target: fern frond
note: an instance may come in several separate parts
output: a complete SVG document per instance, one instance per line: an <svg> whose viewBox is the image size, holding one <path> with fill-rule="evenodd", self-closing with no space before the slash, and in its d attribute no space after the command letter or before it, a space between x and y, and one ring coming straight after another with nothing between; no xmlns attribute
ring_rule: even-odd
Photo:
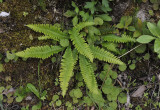
<svg viewBox="0 0 160 110"><path fill-rule="evenodd" d="M78 52L75 48L73 51L73 57L75 66L78 59Z"/></svg>
<svg viewBox="0 0 160 110"><path fill-rule="evenodd" d="M91 26L96 24L93 22L82 22L78 24L73 28L79 31L88 26Z"/></svg>
<svg viewBox="0 0 160 110"><path fill-rule="evenodd" d="M79 60L81 73L84 80L84 81L91 92L95 94L98 94L98 88L97 83L95 77L93 68L91 64L85 57L86 56L80 55L79 56Z"/></svg>
<svg viewBox="0 0 160 110"><path fill-rule="evenodd" d="M93 62L93 58L94 58L92 53L89 47L89 46L85 41L82 34L79 34L77 30L72 30L71 33L70 37L73 43L73 44L78 51L80 53L90 59L91 62Z"/></svg>
<svg viewBox="0 0 160 110"><path fill-rule="evenodd" d="M44 34L48 36L51 36L49 37L55 40L58 41L61 39L66 39L67 38L67 34L63 33L60 29L54 26L47 24L30 24L26 26L37 32L43 33Z"/></svg>
<svg viewBox="0 0 160 110"><path fill-rule="evenodd" d="M119 53L118 49L117 48L117 44L108 42L105 42L101 44L103 45L101 46L105 47L110 51L117 53Z"/></svg>
<svg viewBox="0 0 160 110"><path fill-rule="evenodd" d="M70 79L73 75L74 61L72 53L71 48L67 48L64 55L63 54L63 58L61 64L60 77L59 75L60 82L60 86L62 90L62 96L64 97L68 88L68 84L70 80Z"/></svg>
<svg viewBox="0 0 160 110"><path fill-rule="evenodd" d="M27 48L26 50L22 51L16 53L17 56L27 58L40 58L45 59L56 53L57 53L63 50L63 48L59 46L51 46L45 45L47 46L40 46Z"/></svg>
<svg viewBox="0 0 160 110"><path fill-rule="evenodd" d="M98 47L92 46L90 46L92 52L95 58L97 58L97 59L111 63L122 65L125 64L121 61L115 56L111 53L107 51L106 51L103 49Z"/></svg>
<svg viewBox="0 0 160 110"><path fill-rule="evenodd" d="M103 36L104 41L114 42L121 43L131 42L135 42L137 41L133 38L127 35L124 35L123 33L122 37L117 36L113 34L108 34L110 35Z"/></svg>
<svg viewBox="0 0 160 110"><path fill-rule="evenodd" d="M102 35L110 34L114 32L115 31L115 27L109 25L108 24L106 29L106 25L99 27L99 29Z"/></svg>

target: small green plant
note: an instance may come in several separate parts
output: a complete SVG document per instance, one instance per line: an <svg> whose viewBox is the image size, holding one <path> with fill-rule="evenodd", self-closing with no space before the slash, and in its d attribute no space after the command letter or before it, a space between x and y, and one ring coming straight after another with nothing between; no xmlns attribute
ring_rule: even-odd
<svg viewBox="0 0 160 110"><path fill-rule="evenodd" d="M73 106L71 102L67 101L65 105L67 108L67 110L72 110L73 108Z"/></svg>
<svg viewBox="0 0 160 110"><path fill-rule="evenodd" d="M147 34L148 33L148 29L146 27L146 23L144 20L142 23L141 19L137 18L136 19L134 18L135 19L133 23L134 23L134 26L136 30L134 31L133 36L134 37L138 37L144 34Z"/></svg>
<svg viewBox="0 0 160 110"><path fill-rule="evenodd" d="M26 106L21 108L21 110L29 110L29 105Z"/></svg>
<svg viewBox="0 0 160 110"><path fill-rule="evenodd" d="M135 109L138 110L142 110L142 109L139 104Z"/></svg>
<svg viewBox="0 0 160 110"><path fill-rule="evenodd" d="M150 10L148 11L151 16L154 16L154 14L153 10Z"/></svg>
<svg viewBox="0 0 160 110"><path fill-rule="evenodd" d="M135 63L131 63L133 64L129 65L130 70L134 70L136 68L136 64Z"/></svg>
<svg viewBox="0 0 160 110"><path fill-rule="evenodd" d="M159 32L160 28L160 20L157 24L157 25L153 23L148 22L147 25L148 28L151 33L151 35L142 35L138 38L137 39L138 42L141 43L146 44L154 40L155 41L154 44L154 50L158 55L159 59L160 57L160 30Z"/></svg>
<svg viewBox="0 0 160 110"><path fill-rule="evenodd" d="M123 72L123 71L127 70L127 66L128 66L130 70L134 70L136 67L136 60L129 60L128 63L128 65L120 65L118 68L119 70Z"/></svg>
<svg viewBox="0 0 160 110"><path fill-rule="evenodd" d="M133 26L129 26L132 22L132 17L128 16L122 16L119 24L116 25L116 27L122 29L126 29L130 31L135 31L135 27Z"/></svg>
<svg viewBox="0 0 160 110"><path fill-rule="evenodd" d="M94 105L93 102L89 96L84 96L83 99L83 103L87 104L86 105L86 106L90 106Z"/></svg>
<svg viewBox="0 0 160 110"><path fill-rule="evenodd" d="M30 83L28 83L27 86L28 89L38 97L36 98L38 98L43 101L46 99L47 91L45 90L41 93L37 90L35 86Z"/></svg>
<svg viewBox="0 0 160 110"><path fill-rule="evenodd" d="M83 87L84 85L83 78L81 74L82 73L77 72L76 75L76 80L78 81L77 86L79 87Z"/></svg>
<svg viewBox="0 0 160 110"><path fill-rule="evenodd" d="M142 57L146 60L149 60L150 59L150 55L151 54L147 53Z"/></svg>
<svg viewBox="0 0 160 110"><path fill-rule="evenodd" d="M14 91L11 85L9 85L5 87L1 86L0 89L0 100L3 102L7 102L5 103L11 104L12 103L14 99L13 94L14 96ZM5 96L6 96L6 97L5 98Z"/></svg>
<svg viewBox="0 0 160 110"><path fill-rule="evenodd" d="M15 61L19 60L18 59L18 55L17 57L15 53L16 50L12 50L11 52L7 51L6 54L6 58L4 60L6 63L12 60Z"/></svg>
<svg viewBox="0 0 160 110"><path fill-rule="evenodd" d="M70 97L72 97L73 101L73 103L78 103L78 99L82 97L83 95L80 89L78 88L76 89L72 89L69 93Z"/></svg>
<svg viewBox="0 0 160 110"><path fill-rule="evenodd" d="M23 16L25 17L30 13L27 12L23 12Z"/></svg>
<svg viewBox="0 0 160 110"><path fill-rule="evenodd" d="M51 58L52 63L56 62L56 58L54 57Z"/></svg>
<svg viewBox="0 0 160 110"><path fill-rule="evenodd" d="M32 105L32 110L37 110L41 108L42 104L41 100L42 101L44 101L46 99L47 95L47 91L45 90L41 93L37 90L35 86L30 83L28 83L27 86L28 89L37 96L38 99L40 99L39 103L33 106Z"/></svg>
<svg viewBox="0 0 160 110"><path fill-rule="evenodd" d="M16 92L14 94L16 97L16 102L21 102L27 95L30 91L27 87L20 86L17 90L16 88Z"/></svg>
<svg viewBox="0 0 160 110"><path fill-rule="evenodd" d="M120 65L119 68L120 71L125 71L127 68L127 66L125 65Z"/></svg>
<svg viewBox="0 0 160 110"><path fill-rule="evenodd" d="M59 95L53 95L52 100L49 105L52 106L53 106L53 104L56 106L61 106L62 102L59 98Z"/></svg>
<svg viewBox="0 0 160 110"><path fill-rule="evenodd" d="M124 103L122 104L126 103L127 99L127 98L126 94L122 92L122 89L118 87L113 85L114 80L118 77L117 72L110 70L110 66L107 64L105 64L103 68L103 70L100 74L100 79L105 82L104 83L102 86L102 90L105 95L106 95L108 103L104 104L109 106L107 106L107 109L116 109L117 107L117 99L120 103Z"/></svg>
<svg viewBox="0 0 160 110"><path fill-rule="evenodd" d="M56 87L57 86L59 85L59 81L58 78L56 78L54 83Z"/></svg>
<svg viewBox="0 0 160 110"><path fill-rule="evenodd" d="M159 0L150 0L150 1L153 5L153 9L156 10L160 9L159 8L160 2Z"/></svg>
<svg viewBox="0 0 160 110"><path fill-rule="evenodd" d="M23 87L21 87L18 89L16 91L14 95L16 96L16 102L20 102L30 93L36 94L34 95L40 100L39 103L33 106L32 105L32 110L37 110L41 108L42 104L41 100L42 101L44 101L46 99L47 95L47 91L45 90L41 93L37 90L35 86L30 83L28 83L27 86Z"/></svg>

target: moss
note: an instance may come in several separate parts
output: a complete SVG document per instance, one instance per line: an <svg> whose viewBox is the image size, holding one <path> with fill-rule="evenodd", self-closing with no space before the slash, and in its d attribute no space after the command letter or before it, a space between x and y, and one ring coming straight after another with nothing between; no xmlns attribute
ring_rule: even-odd
<svg viewBox="0 0 160 110"><path fill-rule="evenodd" d="M53 11L51 7L49 12L43 12L37 5L36 9L35 7L37 4L37 0L7 0L1 4L0 10L7 11L5 12L10 12L10 17L0 18L1 21L0 26L5 32L0 34L0 51L4 56L2 61L5 69L5 72L1 72L0 75L0 85L4 86L8 85L12 85L12 87L18 87L22 85L24 85L24 86L28 83L32 83L37 88L39 88L38 83L38 65L39 59L29 59L26 61L22 61L20 57L17 62L11 61L7 63L4 62L5 56L6 58L5 54L7 50L12 51L10 50L16 49L16 51L20 51L32 46L48 45L52 44L52 41L38 41L37 37L41 35L40 33L36 33L24 25L28 24L49 23L49 24L58 22L54 17L59 17L63 16L59 13L55 16ZM60 91L60 87L54 85L55 78L58 78L59 74L59 63L60 62L52 64L50 59L47 59L41 64L40 69L40 79L42 90L50 88L50 90L48 90L48 99L51 100L53 93ZM11 77L11 81L5 81L6 76L7 77L9 76ZM28 14L27 16L23 16L23 12L27 12ZM28 37L31 35L33 36L33 40L32 40ZM29 105L31 105L34 103L30 102L33 103Z"/></svg>
<svg viewBox="0 0 160 110"><path fill-rule="evenodd" d="M25 26L26 24L35 23L42 23L46 22L46 19L42 17L41 19L36 19L35 20L36 16L40 16L45 12L41 12L41 10L35 9L34 11L34 4L38 4L36 0L32 0L32 3L28 1L31 1L29 0L6 0L6 2L3 2L1 8L0 6L0 10L7 11L5 12L9 12L12 14L8 17L4 18L0 18L2 21L2 23L0 23L0 27L2 27L5 31L5 33L1 33L0 36L0 51L4 56L7 50L11 51L11 50L15 49L18 51L20 51L32 46L43 45L51 44L51 41L38 41L37 37L41 35L41 34L35 32ZM23 61L19 59L17 62L10 61L9 63L4 63L4 67L6 71L0 74L4 79L8 76L11 76L11 82L6 82L4 81L0 82L0 84L5 85L9 84L14 85L25 85L25 84L30 82L37 86L38 88L38 81L37 83L38 78L37 73L37 67L39 60L37 59L33 59L25 61ZM41 78L42 86L43 88L47 88L53 85L53 80L56 74L52 74L50 66L45 67L49 62L50 64L50 59L48 59L41 67ZM28 12L29 14L25 17L22 12ZM34 39L32 41L28 36L32 35Z"/></svg>
<svg viewBox="0 0 160 110"><path fill-rule="evenodd" d="M15 49L19 50L22 46L30 46L31 44L31 43L33 44L29 38L28 36L32 33L28 30L27 29L26 31L27 27L25 27L25 24L33 23L35 16L37 12L33 12L32 9L33 11L32 4L28 1L30 0L9 0L11 1L7 1L3 3L2 2L2 7L0 7L0 10L3 10L11 13L11 15L10 16L6 18L2 18L2 24L0 24L0 25L6 32L2 34L0 34L0 43L1 41L0 51L5 52L5 50L10 50ZM27 12L30 14L25 17L23 16L23 12Z"/></svg>

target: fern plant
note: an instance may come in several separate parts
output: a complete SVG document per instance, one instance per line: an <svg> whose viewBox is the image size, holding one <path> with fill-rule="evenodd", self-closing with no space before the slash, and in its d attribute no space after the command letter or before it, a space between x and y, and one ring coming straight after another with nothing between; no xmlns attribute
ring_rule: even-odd
<svg viewBox="0 0 160 110"><path fill-rule="evenodd" d="M98 89L97 84L91 64L93 62L94 58L111 63L119 64L123 64L123 62L122 62L112 54L99 47L91 45L88 45L84 38L84 34L80 31L85 27L95 25L95 23L93 22L82 22L73 27L70 31L69 29L68 34L67 34L62 31L54 26L50 25L38 24L33 24L27 25L27 26L35 31L39 32L44 33L45 36L39 37L40 40L45 39L53 39L60 42L64 43L69 42L68 45L62 46L64 45L58 46L47 46L49 45L27 48L26 50L19 52L16 53L17 56L27 58L40 58L45 59L53 55L62 51L65 51L61 63L60 76L60 85L62 89L62 95L65 96L68 87L68 83L70 79L73 75L73 70L75 65L79 58L79 62L82 75L85 82L90 91L97 94L98 93ZM75 46L72 49L71 46Z"/></svg>
<svg viewBox="0 0 160 110"><path fill-rule="evenodd" d="M75 26L68 30L63 30L55 25L43 24L31 24L27 25L28 27L37 32L43 33L45 35L38 38L40 40L45 40L49 39L57 41L60 45L52 46L54 45L48 46L49 45L43 46L32 47L25 49L27 50L21 51L16 53L17 56L27 58L38 58L45 59L53 55L53 54L57 54L60 52L64 51L64 53L63 57L61 61L60 76L59 75L60 82L60 86L62 90L62 93L63 97L64 97L68 88L69 82L71 78L74 74L74 67L79 60L79 62L80 70L83 77L85 83L89 90L94 94L101 94L98 89L98 87L92 64L94 61L94 59L98 59L98 60L116 64L123 65L124 63L113 54L100 47L96 44L102 39L100 39L101 37L105 40L110 39L110 41L119 42L123 42L132 41L132 39L124 37L119 37L118 39L114 37L106 38L108 36L101 36L101 31L97 28L98 26L96 25L103 25L104 20L105 16L103 14L103 17L99 15L96 16L88 15L93 19L85 19L85 18L89 13L88 14L84 12L79 13L79 9L73 1L71 6L75 7L75 11L68 11L65 14L69 13L68 16L74 15L72 21L73 26ZM78 20L78 18L81 13L82 14L86 15L85 16L80 16ZM80 21L80 17L82 17L82 21ZM107 13L106 16L108 16Z"/></svg>

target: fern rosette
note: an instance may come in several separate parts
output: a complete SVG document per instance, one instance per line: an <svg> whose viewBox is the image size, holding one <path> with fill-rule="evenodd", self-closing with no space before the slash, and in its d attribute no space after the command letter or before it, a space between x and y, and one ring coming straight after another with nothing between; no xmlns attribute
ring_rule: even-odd
<svg viewBox="0 0 160 110"><path fill-rule="evenodd" d="M61 63L60 76L59 75L60 81L60 86L62 90L62 95L65 96L68 88L69 82L74 73L74 67L78 59L79 59L80 70L84 80L88 88L91 92L95 94L99 94L98 89L98 87L96 79L93 68L91 64L93 62L94 58L111 63L120 64L124 64L118 58L109 52L101 48L94 46L90 46L86 41L84 37L87 33L80 31L84 28L95 25L95 23L93 22L81 22L73 27L70 31L68 31L69 34L64 33L60 28L53 25L53 26L48 24L44 25L45 24L41 25L42 24L36 25L32 24L28 25L27 26L37 32L40 32L44 34L44 36L38 38L39 40L43 40L50 39L58 41L61 46L47 46L49 45L44 46L32 47L26 49L26 50L19 52L16 53L17 56L27 58L40 58L45 59L53 55L65 50Z"/></svg>

